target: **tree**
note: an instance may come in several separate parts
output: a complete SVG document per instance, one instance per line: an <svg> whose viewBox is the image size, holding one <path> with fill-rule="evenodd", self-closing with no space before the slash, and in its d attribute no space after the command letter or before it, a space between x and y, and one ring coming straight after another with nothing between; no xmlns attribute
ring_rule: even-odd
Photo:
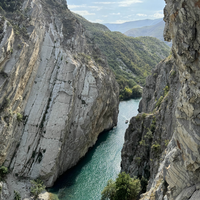
<svg viewBox="0 0 200 200"><path fill-rule="evenodd" d="M109 200L114 200L114 198L116 191L116 187L115 183L112 179L108 181L107 184L107 185L104 189L101 194L102 195L101 200L106 200L111 199Z"/></svg>
<svg viewBox="0 0 200 200"><path fill-rule="evenodd" d="M124 172L123 172L119 174L116 180L116 182L114 182L111 180L108 181L107 185L104 189L101 194L102 195L101 200L136 200L136 199L138 195L141 190L141 184L139 179L131 178L129 174L127 174Z"/></svg>
<svg viewBox="0 0 200 200"><path fill-rule="evenodd" d="M116 180L116 189L115 200L131 200L136 199L141 189L140 179L135 179L131 178L129 174L127 174L124 172L123 172L119 174Z"/></svg>

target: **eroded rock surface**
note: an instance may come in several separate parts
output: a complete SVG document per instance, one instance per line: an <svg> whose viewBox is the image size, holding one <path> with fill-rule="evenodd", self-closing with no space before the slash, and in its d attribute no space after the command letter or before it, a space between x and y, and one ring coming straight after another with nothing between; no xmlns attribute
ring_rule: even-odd
<svg viewBox="0 0 200 200"><path fill-rule="evenodd" d="M1 17L1 24L4 24L4 28L1 34L0 53L0 113L1 117L0 124L0 164L9 167L10 171L15 178L29 178L34 179L38 178L42 179L47 186L51 186L59 175L76 164L80 158L84 156L90 147L94 145L98 136L102 131L111 129L117 122L119 100L118 102L119 89L114 77L105 60L96 46L89 41L81 24L68 9L65 1L37 0L27 0L23 3L21 13L27 16L19 23L19 16L13 14L12 22L9 22L9 16L5 18ZM9 187L12 187L12 183L8 181Z"/></svg>
<svg viewBox="0 0 200 200"><path fill-rule="evenodd" d="M141 195L141 199L145 200L150 199L178 200L199 199L200 167L200 155L199 148L200 140L199 133L200 129L199 118L200 86L199 63L200 29L200 1L194 0L187 1L183 0L166 0L166 6L164 10L165 15L164 19L166 23L164 35L166 40L173 42L172 49L172 54L167 67L166 61L156 67L161 70L154 76L154 70L151 77L148 78L141 103L139 108L140 112L146 112L150 114L144 119L140 113L138 123L134 117L126 133L126 139L122 153L122 170L126 171L134 175L145 176L149 180L146 194ZM144 139L148 131L144 128L150 128L153 120L152 115L156 120L156 127L151 140ZM137 155L138 150L144 154L142 161L137 165L138 160ZM168 83L169 91L167 95L164 94L166 83ZM158 156L152 156L155 148L160 151ZM150 173L149 177L144 173L147 165ZM139 143L141 139L145 140L147 146L141 145L145 142ZM175 75L177 82L171 82L171 79ZM163 146L165 138L168 140L166 144L167 148ZM128 156L135 157L128 161ZM174 68L176 72L169 71ZM153 163L153 168L151 162Z"/></svg>

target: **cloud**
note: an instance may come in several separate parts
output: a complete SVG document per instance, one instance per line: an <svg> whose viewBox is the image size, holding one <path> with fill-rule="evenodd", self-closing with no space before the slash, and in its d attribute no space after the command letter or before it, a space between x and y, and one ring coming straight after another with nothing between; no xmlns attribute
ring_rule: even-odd
<svg viewBox="0 0 200 200"><path fill-rule="evenodd" d="M95 19L97 20L91 20L91 22L96 23L103 23L104 21L100 19Z"/></svg>
<svg viewBox="0 0 200 200"><path fill-rule="evenodd" d="M67 6L71 9L78 8L82 8L87 6L85 5L69 5Z"/></svg>
<svg viewBox="0 0 200 200"><path fill-rule="evenodd" d="M142 1L140 0L123 0L125 1L120 1L119 3L119 7L127 7L133 4L138 3L142 3Z"/></svg>
<svg viewBox="0 0 200 200"><path fill-rule="evenodd" d="M133 4L137 3L141 3L144 1L140 0L122 0L124 1L114 2L93 2L96 4L101 4L105 5L116 4L120 7L127 7Z"/></svg>
<svg viewBox="0 0 200 200"><path fill-rule="evenodd" d="M120 13L111 13L111 15L120 15Z"/></svg>
<svg viewBox="0 0 200 200"><path fill-rule="evenodd" d="M106 5L111 4L116 4L118 2L93 2L96 4L102 4Z"/></svg>
<svg viewBox="0 0 200 200"><path fill-rule="evenodd" d="M155 14L150 17L157 18L163 18L164 17L163 10L159 10L161 11L157 11L156 13L153 13Z"/></svg>
<svg viewBox="0 0 200 200"><path fill-rule="evenodd" d="M102 9L104 7L100 6L89 6L85 4L81 4L83 5L68 5L69 9L80 8L90 8L90 9L98 11Z"/></svg>
<svg viewBox="0 0 200 200"><path fill-rule="evenodd" d="M146 17L148 15L139 13L138 12L137 16L144 17Z"/></svg>
<svg viewBox="0 0 200 200"><path fill-rule="evenodd" d="M73 13L74 12L82 16L95 15L95 13L90 13L86 10L80 10L82 11L77 10L76 12L74 9Z"/></svg>
<svg viewBox="0 0 200 200"><path fill-rule="evenodd" d="M121 24L127 22L127 20L116 20L116 21L112 23L116 24Z"/></svg>

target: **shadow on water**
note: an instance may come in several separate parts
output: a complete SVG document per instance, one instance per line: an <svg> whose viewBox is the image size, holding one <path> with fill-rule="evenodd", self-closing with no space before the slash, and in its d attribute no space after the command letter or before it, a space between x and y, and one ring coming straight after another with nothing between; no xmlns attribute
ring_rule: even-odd
<svg viewBox="0 0 200 200"><path fill-rule="evenodd" d="M50 192L57 193L64 188L67 188L75 184L76 177L78 176L82 169L87 163L91 161L93 155L100 144L106 141L109 136L109 131L104 131L106 132L102 132L99 136L96 143L93 147L89 148L89 150L85 156L79 161L77 165L73 167L59 177L56 181L53 187L54 188L48 188L48 192Z"/></svg>

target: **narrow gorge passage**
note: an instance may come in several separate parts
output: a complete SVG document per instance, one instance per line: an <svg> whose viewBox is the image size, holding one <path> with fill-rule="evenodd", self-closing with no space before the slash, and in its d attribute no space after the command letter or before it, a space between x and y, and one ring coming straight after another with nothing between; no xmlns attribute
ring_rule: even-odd
<svg viewBox="0 0 200 200"><path fill-rule="evenodd" d="M136 115L137 115L138 111L137 111L140 99L135 100L125 101L120 103L119 107L119 111L118 124L113 130L104 133L100 135L96 144L86 155L78 164L78 165L70 170L59 178L56 182L53 188L50 189L50 191L58 196L59 200L100 200L101 196L101 192L109 179L115 179L120 171L121 154L121 150L123 145L124 139L124 135L128 124L125 124L125 121Z"/></svg>

